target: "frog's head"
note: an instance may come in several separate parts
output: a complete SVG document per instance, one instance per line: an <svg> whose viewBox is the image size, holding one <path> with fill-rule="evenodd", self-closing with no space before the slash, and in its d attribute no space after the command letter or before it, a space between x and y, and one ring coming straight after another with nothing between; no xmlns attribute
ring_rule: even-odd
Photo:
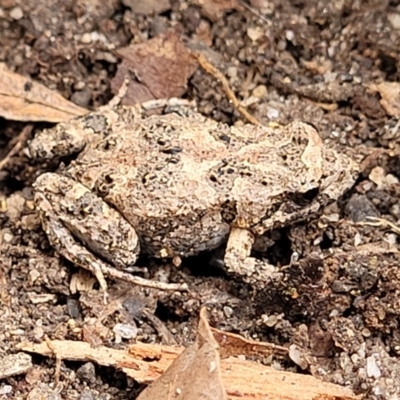
<svg viewBox="0 0 400 400"><path fill-rule="evenodd" d="M305 219L314 214L330 203L336 201L348 190L352 187L359 174L358 165L348 156L325 145L322 141L317 131L310 125L297 122L288 126L284 133L288 140L279 147L270 147L265 149L262 156L269 161L268 165L255 164L256 176L263 178L253 181L249 178L236 180L232 192L238 208L237 216L255 233L259 235L271 229L286 226ZM256 145L262 149L262 143ZM271 149L275 150L271 156Z"/></svg>

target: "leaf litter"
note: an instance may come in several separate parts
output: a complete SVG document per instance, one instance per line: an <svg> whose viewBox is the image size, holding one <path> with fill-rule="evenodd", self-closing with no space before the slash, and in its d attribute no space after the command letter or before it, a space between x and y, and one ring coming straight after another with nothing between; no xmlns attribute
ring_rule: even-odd
<svg viewBox="0 0 400 400"><path fill-rule="evenodd" d="M150 385L139 395L138 400L160 400L178 398L189 400L208 399L213 400L238 399L305 400L315 399L336 400L355 400L360 398L349 389L338 385L321 381L311 376L276 370L251 360L250 357L264 357L275 353L281 357L288 357L287 349L271 344L252 341L237 335L211 328L207 320L206 309L201 308L196 341L187 348L153 344L137 343L129 346L126 350L114 349L104 346L93 348L89 343L77 341L59 340L45 341L41 343L25 342L17 345L17 349L49 357L55 356L59 365L60 360L83 361L92 361L100 365L109 366L122 370L125 374L139 383Z"/></svg>

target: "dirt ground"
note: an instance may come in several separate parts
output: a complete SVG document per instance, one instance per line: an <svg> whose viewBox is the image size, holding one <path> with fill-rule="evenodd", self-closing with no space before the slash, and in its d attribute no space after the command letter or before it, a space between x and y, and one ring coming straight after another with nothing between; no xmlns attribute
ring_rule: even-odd
<svg viewBox="0 0 400 400"><path fill-rule="evenodd" d="M360 176L354 187L337 202L307 221L273 232L275 243L264 255L276 266L287 266L296 251L298 259L282 271L285 278L259 291L229 276L211 261L217 256L208 254L188 259L178 268L165 261L141 259L139 264L148 267L147 279L166 273L170 282L187 282L190 292L163 292L130 286L120 281L109 281L111 305L105 309L98 286L88 292L74 290L71 279L91 280L51 249L33 206L31 185L39 173L56 167L32 162L22 148L0 171L0 357L15 353L17 344L26 340L41 342L47 337L53 339L84 340L121 348L136 340L148 343L185 344L193 342L200 306L208 305L211 324L217 328L283 346L297 345L299 362L262 361L280 368L309 373L323 380L347 386L370 399L396 399L400 397L400 261L397 224L400 218L399 154L400 78L399 66L400 24L400 3L396 1L300 0L202 1L60 0L0 0L0 60L16 73L29 76L82 107L96 109L113 98L112 80L122 59L114 51L132 43L140 44L169 30L178 32L183 43L204 53L227 78L231 89L252 114L265 123L285 124L298 119L314 124L326 142L353 157L360 165ZM62 362L60 384L54 389L55 360L34 355L34 367L27 373L0 380L0 399L35 399L40 386L45 399L135 399L142 387L112 368L100 367L89 362ZM219 121L238 125L242 117L234 108L217 80L201 68L196 68L182 97L195 100L201 113ZM26 123L0 119L0 160L8 154ZM135 332L118 342L119 329ZM51 123L34 123L32 135ZM368 217L380 218L372 224Z"/></svg>

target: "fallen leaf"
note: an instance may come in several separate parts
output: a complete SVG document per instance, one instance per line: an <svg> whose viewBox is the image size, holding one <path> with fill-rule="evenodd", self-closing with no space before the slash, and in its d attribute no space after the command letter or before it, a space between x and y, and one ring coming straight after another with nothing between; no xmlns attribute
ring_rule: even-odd
<svg viewBox="0 0 400 400"><path fill-rule="evenodd" d="M400 117L400 82L388 82L386 81L379 84L368 86L374 91L378 91L381 97L380 103L385 110L388 115L396 118Z"/></svg>
<svg viewBox="0 0 400 400"><path fill-rule="evenodd" d="M187 400L209 399L212 400L223 400L227 399L226 393L222 381L220 366L220 359L218 351L218 345L213 336L207 321L205 307L201 311L196 341L192 345L185 349L164 373L138 396L138 400L159 400L167 398L170 399L177 397Z"/></svg>
<svg viewBox="0 0 400 400"><path fill-rule="evenodd" d="M134 14L147 15L156 15L168 11L171 7L170 0L143 0L139 1L135 0L122 0L122 3L127 7L131 9Z"/></svg>
<svg viewBox="0 0 400 400"><path fill-rule="evenodd" d="M29 77L25 77L11 71L7 67L4 63L0 63L0 116L7 119L22 121L36 121L59 122L68 120L73 117L86 114L89 111L80 107L69 101L58 93L51 90L39 83L32 81Z"/></svg>
<svg viewBox="0 0 400 400"><path fill-rule="evenodd" d="M187 86L187 81L197 68L197 63L191 54L181 42L179 35L172 31L168 31L143 43L131 45L125 48L117 50L116 53L123 60L119 67L116 75L111 82L111 90L117 94L127 74L131 73L131 80L126 94L122 100L122 104L127 105L132 105L145 102L149 100L176 97L180 97L185 93Z"/></svg>

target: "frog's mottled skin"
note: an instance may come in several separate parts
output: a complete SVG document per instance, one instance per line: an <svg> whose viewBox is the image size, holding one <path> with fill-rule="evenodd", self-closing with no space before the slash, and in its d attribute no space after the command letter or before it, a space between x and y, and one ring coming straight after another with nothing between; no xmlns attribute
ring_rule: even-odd
<svg viewBox="0 0 400 400"><path fill-rule="evenodd" d="M183 116L176 113L141 118L131 108L117 108L104 113L93 113L43 132L31 143L30 151L33 156L49 158L81 151L77 158L66 168L56 173L44 173L35 182L35 201L50 240L67 258L80 265L93 270L92 263L108 263L118 268L133 266L140 251L156 257L184 257L215 248L229 240L225 259L228 269L247 275L255 274L262 278L263 263L249 257L254 238L272 229L298 221L318 211L323 205L335 200L354 183L358 170L356 164L348 157L324 145L317 131L307 123L295 122L282 129L246 125L240 128L231 127L208 119L194 112Z"/></svg>

